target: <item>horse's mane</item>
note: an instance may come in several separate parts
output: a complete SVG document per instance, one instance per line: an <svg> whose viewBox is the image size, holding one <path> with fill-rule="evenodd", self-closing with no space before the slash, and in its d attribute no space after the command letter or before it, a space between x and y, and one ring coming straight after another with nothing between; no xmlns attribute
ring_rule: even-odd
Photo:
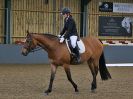
<svg viewBox="0 0 133 99"><path fill-rule="evenodd" d="M49 39L54 40L58 40L58 37L55 35L47 33L32 33L30 34L35 34L44 36L48 38Z"/></svg>
<svg viewBox="0 0 133 99"><path fill-rule="evenodd" d="M55 35L49 34L46 33L44 34L43 35L52 40L57 40L59 38Z"/></svg>

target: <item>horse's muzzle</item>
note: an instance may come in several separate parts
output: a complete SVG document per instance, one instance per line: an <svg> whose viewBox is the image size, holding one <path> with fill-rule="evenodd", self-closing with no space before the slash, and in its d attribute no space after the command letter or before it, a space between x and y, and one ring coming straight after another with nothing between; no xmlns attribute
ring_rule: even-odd
<svg viewBox="0 0 133 99"><path fill-rule="evenodd" d="M22 52L21 54L24 56L27 56L29 54L27 53Z"/></svg>
<svg viewBox="0 0 133 99"><path fill-rule="evenodd" d="M21 53L23 56L27 56L28 55L28 51L24 49L23 49Z"/></svg>

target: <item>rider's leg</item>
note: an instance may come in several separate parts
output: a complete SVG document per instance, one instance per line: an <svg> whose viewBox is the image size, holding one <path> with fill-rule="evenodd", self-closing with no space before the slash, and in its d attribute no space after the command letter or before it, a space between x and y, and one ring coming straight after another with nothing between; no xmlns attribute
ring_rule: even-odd
<svg viewBox="0 0 133 99"><path fill-rule="evenodd" d="M76 47L77 37L78 36L71 36L70 39L72 47L75 48Z"/></svg>
<svg viewBox="0 0 133 99"><path fill-rule="evenodd" d="M78 48L76 43L77 41L77 36L72 36L70 37L72 48L73 46L73 51L76 55L77 59L77 62L80 62L80 56Z"/></svg>
<svg viewBox="0 0 133 99"><path fill-rule="evenodd" d="M76 55L77 59L78 64L80 61L80 55L78 47L76 46L73 50Z"/></svg>

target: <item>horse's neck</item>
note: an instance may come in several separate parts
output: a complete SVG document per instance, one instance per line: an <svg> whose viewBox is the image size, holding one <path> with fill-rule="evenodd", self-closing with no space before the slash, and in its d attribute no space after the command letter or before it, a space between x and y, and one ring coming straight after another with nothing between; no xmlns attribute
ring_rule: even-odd
<svg viewBox="0 0 133 99"><path fill-rule="evenodd" d="M54 45L55 47L54 43L56 43L45 36L43 35L38 35L34 37L38 42L38 45L45 49L45 50L49 50L53 49Z"/></svg>

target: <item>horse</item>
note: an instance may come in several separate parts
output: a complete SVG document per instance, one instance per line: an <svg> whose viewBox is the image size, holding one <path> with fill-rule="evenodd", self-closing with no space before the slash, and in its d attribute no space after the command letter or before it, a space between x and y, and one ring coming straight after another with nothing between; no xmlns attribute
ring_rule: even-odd
<svg viewBox="0 0 133 99"><path fill-rule="evenodd" d="M60 44L59 39L57 36L50 34L35 33L31 33L27 32L27 35L23 46L21 50L22 55L27 56L28 54L28 53L32 52L38 48L39 47L40 47L45 50L48 54L49 62L50 60L51 70L51 75L49 84L48 88L45 92L46 96L47 95L51 92L52 92L52 87L56 72L57 68L60 66L64 67L64 69L65 71L69 82L71 83L75 90L75 92L79 92L77 84L74 82L71 76L70 65L73 65L69 62L71 61L70 54L68 50L65 42ZM96 77L98 73L99 70L100 72L101 78L102 80L106 80L111 79L111 76L106 66L105 61L103 49L103 45L101 41L97 38L95 37L87 36L83 38L81 38L85 46L85 52L80 55L81 57L81 64L85 62L87 62L88 65L91 71L93 78L91 85L91 90L94 92L96 90L97 86Z"/></svg>

